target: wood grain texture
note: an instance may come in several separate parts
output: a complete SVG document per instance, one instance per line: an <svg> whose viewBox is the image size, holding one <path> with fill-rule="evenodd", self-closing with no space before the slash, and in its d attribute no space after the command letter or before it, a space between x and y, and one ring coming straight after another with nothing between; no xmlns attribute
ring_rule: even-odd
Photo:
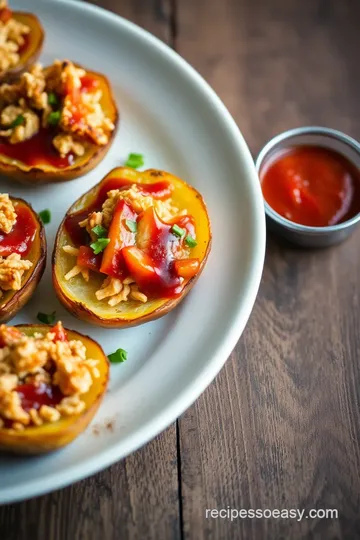
<svg viewBox="0 0 360 540"><path fill-rule="evenodd" d="M128 459L81 483L35 500L0 508L0 540L16 540L131 539L177 540L298 540L353 540L360 537L359 496L360 491L359 410L360 397L359 338L359 233L338 247L322 251L297 250L269 236L262 286L251 319L234 353L214 383L180 420L162 435ZM254 155L271 136L285 129L309 123L335 127L360 139L359 71L358 66L360 3L352 0L272 0L99 0L95 3L133 20L176 48L213 86L236 119ZM266 520L243 520L205 519L205 509L229 507L240 509L291 508L337 508L340 519Z"/></svg>
<svg viewBox="0 0 360 540"><path fill-rule="evenodd" d="M109 10L137 24L152 33L172 47L174 46L175 6L175 0L86 0L87 2Z"/></svg>
<svg viewBox="0 0 360 540"><path fill-rule="evenodd" d="M163 434L125 460L92 477L72 486L38 498L16 504L0 507L0 540L74 540L165 539L170 538L176 540L181 539L179 519L176 429L174 425Z"/></svg>
<svg viewBox="0 0 360 540"><path fill-rule="evenodd" d="M297 250L269 236L263 279L258 299L249 324L232 357L215 382L180 420L182 499L184 534L185 539L327 539L360 537L359 502L359 344L359 255L357 234L343 245L324 251ZM360 81L355 59L359 42L357 24L360 14L359 2L309 2L252 0L215 2L183 0L178 3L178 51L196 67L217 91L236 119L254 154L277 132L300 125L321 124L337 128L360 138L358 94ZM305 519L301 522L275 519L229 521L222 519L205 519L205 508L225 508L229 506L237 508L338 508L340 520Z"/></svg>

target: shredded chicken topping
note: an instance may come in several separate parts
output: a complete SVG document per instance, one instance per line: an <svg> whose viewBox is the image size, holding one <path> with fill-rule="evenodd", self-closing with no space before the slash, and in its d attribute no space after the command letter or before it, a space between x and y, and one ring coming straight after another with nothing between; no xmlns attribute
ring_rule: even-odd
<svg viewBox="0 0 360 540"><path fill-rule="evenodd" d="M152 206L160 218L165 221L169 220L177 216L186 215L186 210L181 211L173 205L171 198L164 200L159 200L152 197L143 195L136 184L132 184L130 188L119 190L112 190L107 193L107 198L103 203L101 211L97 212L91 212L86 219L79 223L80 226L86 229L93 241L97 240L92 229L98 224L108 229L113 218L115 207L120 200L125 200L132 208L138 214ZM140 291L138 286L132 277L128 277L123 280L107 276L104 280L100 289L95 292L95 295L98 300L106 300L110 306L114 307L120 303L131 300L143 303L147 303L148 297ZM89 279L89 271L76 264L65 276L65 280L69 280L78 275L81 274L87 282ZM77 249L69 245L64 245L63 250L68 254L77 257L79 253Z"/></svg>
<svg viewBox="0 0 360 540"><path fill-rule="evenodd" d="M29 337L21 333L17 328L0 325L0 342L2 346L0 350L0 426L10 420L12 429L20 430L29 425L40 425L44 422L56 422L62 416L69 416L81 413L85 407L85 402L81 399L81 395L87 393L91 387L94 380L100 376L97 360L87 359L85 345L80 341L75 340L67 341L56 341L54 332L50 332L45 335L39 334ZM38 385L45 384L57 386L64 396L56 406L43 405L38 409L33 408L29 410L23 408L20 395L16 388L27 383ZM58 327L62 330L61 322Z"/></svg>
<svg viewBox="0 0 360 540"><path fill-rule="evenodd" d="M20 49L25 43L24 36L30 32L30 28L22 23L17 21L12 17L3 21L0 16L0 74L17 66L20 60ZM7 0L2 0L0 3L0 12L3 10L7 10Z"/></svg>
<svg viewBox="0 0 360 540"><path fill-rule="evenodd" d="M15 209L11 200L8 194L0 194L0 232L7 234L11 231L16 222L17 217L16 214Z"/></svg>
<svg viewBox="0 0 360 540"><path fill-rule="evenodd" d="M83 156L90 142L100 146L106 145L115 127L113 123L106 115L101 105L102 91L99 87L82 88L82 78L86 76L86 71L75 66L72 62L56 60L51 66L44 68L38 63L34 64L29 70L21 75L17 81L11 84L1 84L0 89L0 137L6 138L10 144L16 144L32 137L39 132L40 128L51 126L55 131L52 144L62 158L71 152L76 156ZM0 41L0 57L1 55L1 39Z"/></svg>
<svg viewBox="0 0 360 540"><path fill-rule="evenodd" d="M12 290L17 291L21 289L22 283L22 279L24 272L30 269L33 265L32 261L21 259L21 254L13 253L6 257L0 256L0 298L4 291Z"/></svg>

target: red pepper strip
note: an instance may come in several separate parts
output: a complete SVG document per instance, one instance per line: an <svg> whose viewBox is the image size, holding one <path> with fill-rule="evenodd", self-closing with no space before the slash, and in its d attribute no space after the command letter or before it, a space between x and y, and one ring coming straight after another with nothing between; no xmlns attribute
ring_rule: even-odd
<svg viewBox="0 0 360 540"><path fill-rule="evenodd" d="M0 21L5 24L6 23L10 20L12 16L12 11L8 8L6 7L0 10Z"/></svg>
<svg viewBox="0 0 360 540"><path fill-rule="evenodd" d="M100 272L100 268L101 264L102 256L101 254L95 255L93 251L90 247L86 246L80 246L79 250L79 254L77 258L77 265L86 268L96 272Z"/></svg>
<svg viewBox="0 0 360 540"><path fill-rule="evenodd" d="M137 230L136 245L141 249L146 251L151 257L153 249L156 249L157 259L161 258L166 259L166 253L165 249L169 236L170 226L162 222L155 212L153 207L150 207L142 212L138 219Z"/></svg>
<svg viewBox="0 0 360 540"><path fill-rule="evenodd" d="M174 267L177 275L186 279L190 279L195 276L198 272L200 267L200 262L198 258L191 259L182 259L174 261Z"/></svg>
<svg viewBox="0 0 360 540"><path fill-rule="evenodd" d="M67 334L61 322L59 321L51 330L51 332L55 334L54 339L55 343L57 341L65 342L68 341Z"/></svg>
<svg viewBox="0 0 360 540"><path fill-rule="evenodd" d="M108 233L108 237L110 240L104 251L100 271L103 273L113 277L118 277L123 276L126 271L122 253L122 249L127 246L131 246L135 244L135 233L131 232L126 224L126 220L135 221L137 220L137 215L124 200L120 200L116 205L112 221L111 222Z"/></svg>
<svg viewBox="0 0 360 540"><path fill-rule="evenodd" d="M135 246L124 247L122 251L123 257L131 275L132 275L141 289L144 285L147 288L152 285L156 286L159 282L159 278L157 270L154 266L151 257Z"/></svg>
<svg viewBox="0 0 360 540"><path fill-rule="evenodd" d="M99 81L90 75L87 74L80 78L81 84L81 86L80 91L83 92L92 91L97 88L98 88L99 84Z"/></svg>

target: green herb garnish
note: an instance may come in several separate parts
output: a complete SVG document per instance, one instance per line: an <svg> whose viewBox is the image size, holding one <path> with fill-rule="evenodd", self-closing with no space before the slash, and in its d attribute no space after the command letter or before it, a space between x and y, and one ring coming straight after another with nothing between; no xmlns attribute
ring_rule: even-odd
<svg viewBox="0 0 360 540"><path fill-rule="evenodd" d="M14 121L10 124L9 128L11 129L18 126L23 124L25 121L25 119L23 115L21 114L17 116Z"/></svg>
<svg viewBox="0 0 360 540"><path fill-rule="evenodd" d="M177 225L176 224L172 226L171 231L175 236L182 237L186 234L186 231Z"/></svg>
<svg viewBox="0 0 360 540"><path fill-rule="evenodd" d="M39 216L43 224L49 224L51 221L51 213L49 209L45 209L45 210L39 212Z"/></svg>
<svg viewBox="0 0 360 540"><path fill-rule="evenodd" d="M136 169L144 165L144 158L142 154L132 153L130 153L127 160L125 164L126 167L130 167L131 168Z"/></svg>
<svg viewBox="0 0 360 540"><path fill-rule="evenodd" d="M98 238L103 238L107 236L107 229L100 225L96 225L96 226L91 229Z"/></svg>
<svg viewBox="0 0 360 540"><path fill-rule="evenodd" d="M41 322L45 324L53 325L56 319L56 311L53 312L49 314L48 314L40 312L37 315L37 319Z"/></svg>
<svg viewBox="0 0 360 540"><path fill-rule="evenodd" d="M124 362L127 358L127 353L124 349L120 348L115 351L115 352L108 355L108 358L111 363L120 363Z"/></svg>
<svg viewBox="0 0 360 540"><path fill-rule="evenodd" d="M102 252L106 247L109 244L110 240L109 238L97 238L99 239L95 242L90 244L90 246L94 253L96 255Z"/></svg>
<svg viewBox="0 0 360 540"><path fill-rule="evenodd" d="M52 106L58 106L59 104L59 100L57 96L54 92L49 92L48 95L48 103Z"/></svg>
<svg viewBox="0 0 360 540"><path fill-rule="evenodd" d="M187 235L185 239L185 243L188 247L193 248L197 246L197 242L196 241L191 235Z"/></svg>
<svg viewBox="0 0 360 540"><path fill-rule="evenodd" d="M60 111L53 111L48 115L47 120L48 124L55 126L59 123L61 115Z"/></svg>
<svg viewBox="0 0 360 540"><path fill-rule="evenodd" d="M135 233L137 230L137 225L136 221L134 221L126 219L126 221L125 219L126 225L131 232Z"/></svg>

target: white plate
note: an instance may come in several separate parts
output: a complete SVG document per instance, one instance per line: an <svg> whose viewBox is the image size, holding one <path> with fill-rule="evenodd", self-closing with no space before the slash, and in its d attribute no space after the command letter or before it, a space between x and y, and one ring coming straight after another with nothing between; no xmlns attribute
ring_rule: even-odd
<svg viewBox="0 0 360 540"><path fill-rule="evenodd" d="M63 0L32 0L30 7L27 0L13 1L14 9L32 10L40 16L46 31L46 44L41 60L46 64L57 58L68 58L106 74L112 83L121 114L120 129L109 154L96 169L84 177L66 184L34 188L25 188L1 179L1 190L28 199L36 210L51 208L52 222L46 229L49 248L47 271L33 298L13 322L35 322L37 311L49 312L55 309L65 325L90 335L101 343L108 354L120 346L128 351L128 362L112 367L110 389L94 421L100 432L96 436L92 426L73 444L54 454L37 458L0 457L0 503L31 497L64 486L94 473L134 451L172 423L198 397L219 371L241 335L255 301L262 271L265 245L265 226L262 196L251 156L238 128L221 102L207 84L187 63L160 41L129 22L88 4ZM81 194L101 179L110 169L123 163L130 151L144 153L146 166L168 170L194 185L203 195L208 206L213 232L213 248L204 273L185 301L174 312L159 320L134 329L106 330L90 326L74 319L59 305L52 288L50 276L50 257L56 229L69 205ZM113 431L104 427L108 421L112 421Z"/></svg>

